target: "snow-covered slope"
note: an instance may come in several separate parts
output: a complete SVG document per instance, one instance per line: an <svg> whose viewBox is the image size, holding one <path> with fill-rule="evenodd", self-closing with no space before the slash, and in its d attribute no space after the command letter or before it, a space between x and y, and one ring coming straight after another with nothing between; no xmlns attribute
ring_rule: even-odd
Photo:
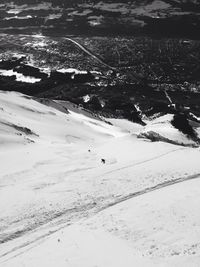
<svg viewBox="0 0 200 267"><path fill-rule="evenodd" d="M174 127L172 123L174 115L172 114L168 114L154 119L153 121L147 122L147 126L142 129L138 135L139 138L147 138L153 141L159 141L168 142L174 144L186 146L192 146L194 147L199 145L197 141L197 140L193 140L193 139ZM199 134L200 125L198 125L198 127L196 131L197 137L197 139L200 137Z"/></svg>
<svg viewBox="0 0 200 267"><path fill-rule="evenodd" d="M199 244L200 232L198 208L199 204L200 152L199 148L184 147L162 142L151 142L146 139L138 139L137 134L146 130L141 126L122 120L111 120L112 125L90 113L70 103L36 99L14 92L0 92L0 160L1 164L0 173L0 265L10 267L27 266L31 267L49 266L88 267L97 266L106 267L137 266L198 266L199 260ZM177 131L175 138L180 138ZM100 161L105 158L105 165ZM154 124L159 126L159 120ZM162 134L166 133L162 127Z"/></svg>

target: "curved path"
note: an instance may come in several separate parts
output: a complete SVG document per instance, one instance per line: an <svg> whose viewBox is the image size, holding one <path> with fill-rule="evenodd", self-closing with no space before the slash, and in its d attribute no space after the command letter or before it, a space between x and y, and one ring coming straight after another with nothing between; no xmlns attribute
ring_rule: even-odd
<svg viewBox="0 0 200 267"><path fill-rule="evenodd" d="M133 66L122 66L114 67L108 64L99 57L94 54L94 53L90 51L82 45L73 39L66 37L64 39L69 41L76 45L78 47L84 52L93 58L104 66L114 71L132 71L131 68L135 67ZM144 77L141 75L134 72L132 72L132 74L137 81L139 81L139 82L144 80Z"/></svg>
<svg viewBox="0 0 200 267"><path fill-rule="evenodd" d="M71 42L81 49L84 52L99 62L103 65L109 68L110 69L115 70L119 69L108 64L101 59L97 56L82 45L73 39L66 37L64 39Z"/></svg>
<svg viewBox="0 0 200 267"><path fill-rule="evenodd" d="M195 179L200 178L200 173L195 173L197 174L186 176L188 177L182 177L172 180L167 181L148 188L129 194L126 196L122 197L115 201L110 203L103 207L92 212L89 216L96 214L111 207L121 203L127 200L155 191L169 186L173 186L173 185ZM20 245L15 247L7 252L0 255L1 263L5 262L10 259L24 253L24 252L28 250L32 247L34 243L45 238L62 229L73 224L73 222L71 223L64 223L60 225L56 228L50 231L48 231L34 238L30 241L24 243ZM90 206L88 211L95 207L91 206ZM5 259L3 258L7 256L9 257L4 260ZM13 255L12 254L12 253L17 253ZM24 250L22 249L27 248Z"/></svg>

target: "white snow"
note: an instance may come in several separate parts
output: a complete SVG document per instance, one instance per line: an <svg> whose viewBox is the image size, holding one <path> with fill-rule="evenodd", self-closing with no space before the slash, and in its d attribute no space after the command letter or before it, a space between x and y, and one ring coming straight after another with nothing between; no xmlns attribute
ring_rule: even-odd
<svg viewBox="0 0 200 267"><path fill-rule="evenodd" d="M67 68L64 68L57 70L58 72L66 74L64 73L70 73L71 74L71 78L74 79L75 77L75 75L80 74L86 74L89 72L85 71L81 71L73 68L69 68L65 69Z"/></svg>
<svg viewBox="0 0 200 267"><path fill-rule="evenodd" d="M152 121L147 123L147 126L140 132L143 133L149 133L153 132L158 134L163 137L169 139L169 140L178 144L191 145L195 145L195 142L191 139L190 139L185 135L179 131L179 130L172 126L171 122L173 118L173 114L168 114L157 118Z"/></svg>
<svg viewBox="0 0 200 267"><path fill-rule="evenodd" d="M89 95L85 95L84 97L83 95L83 101L86 103L90 101L90 96Z"/></svg>
<svg viewBox="0 0 200 267"><path fill-rule="evenodd" d="M61 101L46 101L46 106L28 96L13 92L0 92L0 234L0 267L15 267L62 266L73 267L170 266L199 266L200 258L200 224L199 206L200 202L200 148L183 147L161 142L150 142L146 140L137 138L137 134L149 127L175 139L181 137L181 133L169 130L170 115L153 120L145 127L122 120L110 119L111 125L90 113L70 103ZM101 163L101 158L105 158L105 164Z"/></svg>
<svg viewBox="0 0 200 267"><path fill-rule="evenodd" d="M42 80L39 78L37 78L29 76L25 76L22 74L12 70L4 70L0 69L0 75L4 76L8 76L9 77L14 76L16 77L16 81L19 81L27 83L34 83L39 82Z"/></svg>
<svg viewBox="0 0 200 267"><path fill-rule="evenodd" d="M26 19L34 18L30 15L24 16L16 16L18 15L11 17L5 17L4 20L9 20L14 19L25 20L23 19L27 20Z"/></svg>
<svg viewBox="0 0 200 267"><path fill-rule="evenodd" d="M73 68L69 68L65 69L67 68L63 68L56 71L63 73L79 74L87 74L87 71L81 71Z"/></svg>

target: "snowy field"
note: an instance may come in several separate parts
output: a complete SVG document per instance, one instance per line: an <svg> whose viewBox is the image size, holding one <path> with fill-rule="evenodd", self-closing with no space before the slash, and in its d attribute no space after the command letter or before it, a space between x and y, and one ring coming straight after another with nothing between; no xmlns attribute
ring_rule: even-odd
<svg viewBox="0 0 200 267"><path fill-rule="evenodd" d="M168 115L152 121L145 127L123 120L109 119L112 125L86 111L65 102L42 101L45 105L27 96L14 92L0 92L0 231L0 267L51 267L55 266L80 267L185 266L200 266L200 215L199 211L200 199L200 149L161 142L151 142L142 138L137 138L138 134L153 130L163 136L178 143L191 145L192 141L171 126ZM105 158L105 165L100 161Z"/></svg>

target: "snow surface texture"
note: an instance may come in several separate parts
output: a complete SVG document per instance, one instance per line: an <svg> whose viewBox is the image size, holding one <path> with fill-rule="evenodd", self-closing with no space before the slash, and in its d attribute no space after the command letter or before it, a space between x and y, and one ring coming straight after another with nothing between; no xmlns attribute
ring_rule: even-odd
<svg viewBox="0 0 200 267"><path fill-rule="evenodd" d="M147 138L151 140L154 140L168 142L174 144L186 146L191 146L196 147L194 146L199 146L196 141L193 140L181 132L172 125L173 116L175 116L173 114L169 114L156 118L151 122L147 122L147 126L138 134L138 137L143 138ZM197 128L196 133L198 138L200 137L200 133L199 128ZM200 125L198 122L198 127L200 127Z"/></svg>
<svg viewBox="0 0 200 267"><path fill-rule="evenodd" d="M109 119L113 126L102 119L68 102L36 99L15 92L0 92L0 246L0 267L42 267L47 266L87 267L178 266L200 266L200 215L199 211L200 197L200 148L185 147L164 142L153 142L143 139L138 139L137 135L150 129L170 139L183 142L191 142L183 134L172 128L169 116L155 119L145 127L123 120ZM105 165L100 161L105 158Z"/></svg>

